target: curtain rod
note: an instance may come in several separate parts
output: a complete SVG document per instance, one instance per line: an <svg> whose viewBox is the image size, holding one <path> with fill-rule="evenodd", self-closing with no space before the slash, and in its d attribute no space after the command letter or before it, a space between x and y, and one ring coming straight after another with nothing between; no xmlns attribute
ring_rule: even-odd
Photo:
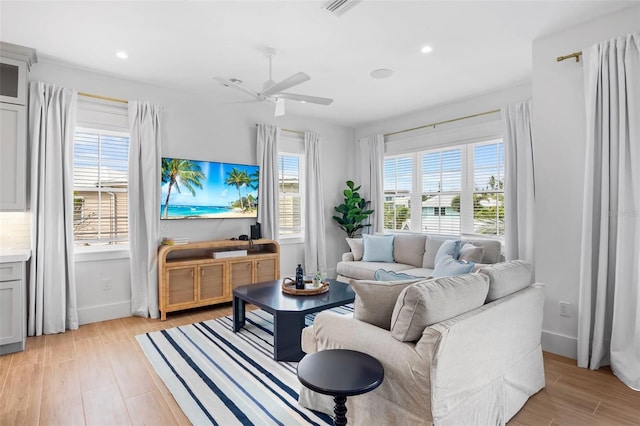
<svg viewBox="0 0 640 426"><path fill-rule="evenodd" d="M82 92L78 92L78 95L82 96L87 97L104 100L122 103L128 104L128 100L119 99L117 98L109 97L98 95Z"/></svg>
<svg viewBox="0 0 640 426"><path fill-rule="evenodd" d="M284 128L279 129L282 131L291 132L289 133L294 133L298 134L303 135L306 133L302 131L288 129ZM260 124L256 124L256 127L260 126L258 125Z"/></svg>
<svg viewBox="0 0 640 426"><path fill-rule="evenodd" d="M580 61L580 57L583 53L580 51L566 55L557 57L557 62L559 62L563 61L567 59L575 58L575 61L578 62Z"/></svg>
<svg viewBox="0 0 640 426"><path fill-rule="evenodd" d="M383 136L386 137L394 135L413 131L425 128L432 127L453 122L464 120L480 116L497 113L501 111L499 108L494 110L488 111L470 115L442 121L428 124L412 128L402 130L384 134Z"/></svg>

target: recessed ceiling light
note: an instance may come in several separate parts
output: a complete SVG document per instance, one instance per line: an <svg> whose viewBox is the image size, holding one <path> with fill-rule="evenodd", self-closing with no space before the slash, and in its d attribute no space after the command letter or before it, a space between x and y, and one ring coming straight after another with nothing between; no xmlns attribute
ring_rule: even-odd
<svg viewBox="0 0 640 426"><path fill-rule="evenodd" d="M433 48L431 46L427 45L425 45L421 50L422 53L427 53L432 52Z"/></svg>
<svg viewBox="0 0 640 426"><path fill-rule="evenodd" d="M118 51L116 54L117 57L121 59L127 59L128 57L127 53L124 51Z"/></svg>
<svg viewBox="0 0 640 426"><path fill-rule="evenodd" d="M370 74L372 78L381 79L387 78L391 76L393 74L393 70L387 69L378 69L371 71L371 73Z"/></svg>

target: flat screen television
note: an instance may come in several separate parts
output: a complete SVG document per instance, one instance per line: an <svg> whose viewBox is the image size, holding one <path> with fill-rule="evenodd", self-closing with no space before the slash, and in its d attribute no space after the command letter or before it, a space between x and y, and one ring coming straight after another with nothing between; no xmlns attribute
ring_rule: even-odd
<svg viewBox="0 0 640 426"><path fill-rule="evenodd" d="M255 165L247 165L216 162L200 161L163 157L161 173L161 219L227 218L257 218L259 167Z"/></svg>

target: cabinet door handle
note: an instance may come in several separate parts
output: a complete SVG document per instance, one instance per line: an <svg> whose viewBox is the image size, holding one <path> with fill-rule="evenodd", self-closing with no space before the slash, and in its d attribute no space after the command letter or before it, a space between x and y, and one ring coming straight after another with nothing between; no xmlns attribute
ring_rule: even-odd
<svg viewBox="0 0 640 426"><path fill-rule="evenodd" d="M195 276L194 275L194 273L192 269L190 272L191 273L191 277Z"/></svg>

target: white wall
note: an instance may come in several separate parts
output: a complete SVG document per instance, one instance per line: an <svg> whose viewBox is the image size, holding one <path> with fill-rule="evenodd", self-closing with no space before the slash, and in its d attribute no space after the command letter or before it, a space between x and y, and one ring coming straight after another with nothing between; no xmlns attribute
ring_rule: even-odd
<svg viewBox="0 0 640 426"><path fill-rule="evenodd" d="M579 291L579 271L585 148L585 127L583 73L583 63L570 60L558 63L556 57L587 48L595 43L632 32L640 30L640 5L603 17L537 40L533 41L533 105L534 153L536 172L536 279L546 284L545 290L546 298L543 328L543 348L548 351L575 358L578 314L577 307ZM570 302L569 318L560 317L559 301Z"/></svg>
<svg viewBox="0 0 640 426"><path fill-rule="evenodd" d="M327 240L327 261L330 266L329 274L335 274L335 266L345 248L344 236L331 219L333 206L340 202L343 183L350 176L352 152L353 130L316 119L289 115L274 119L272 104L244 103L216 105L215 101L198 95L108 76L55 63L43 61L32 67L31 79L49 82L84 92L123 99L148 101L164 106L164 132L162 144L162 155L202 160L256 164L256 123L263 122L275 124L288 129L317 131L321 136L321 162L326 165L323 177ZM80 256L82 261L77 262L78 305L80 324L128 315L128 307L130 298L128 260L112 252L107 260L96 260L94 256ZM186 236L193 241L230 238L249 233L249 226L256 221L248 219L207 219L207 220L161 221L161 235ZM303 263L303 244L283 245L281 247L281 272L283 276L294 273L297 263Z"/></svg>

